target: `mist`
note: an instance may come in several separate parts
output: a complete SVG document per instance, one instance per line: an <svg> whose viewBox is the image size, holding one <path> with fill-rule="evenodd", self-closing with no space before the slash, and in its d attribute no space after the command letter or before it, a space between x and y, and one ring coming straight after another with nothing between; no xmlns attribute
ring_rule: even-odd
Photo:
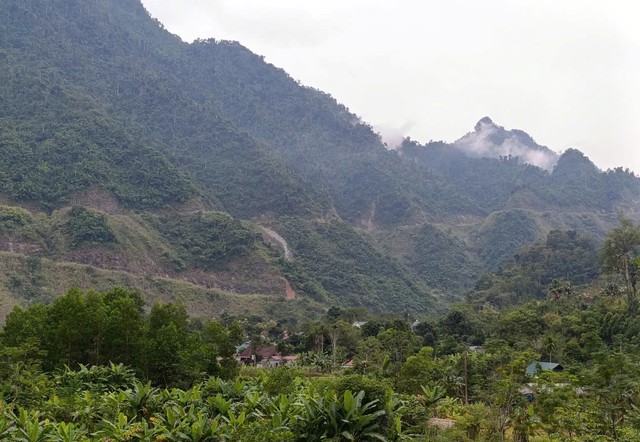
<svg viewBox="0 0 640 442"><path fill-rule="evenodd" d="M407 134L414 126L414 122L408 122L399 127L395 127L388 125L375 125L374 129L378 134L385 146L390 150L395 150L401 146Z"/></svg>
<svg viewBox="0 0 640 442"><path fill-rule="evenodd" d="M470 132L453 143L454 147L464 152L469 156L489 158L497 158L509 156L518 157L521 162L539 167L545 170L551 171L558 161L559 155L546 147L538 145L530 136L523 132L514 130L509 131L497 125L486 116L476 124L474 132Z"/></svg>

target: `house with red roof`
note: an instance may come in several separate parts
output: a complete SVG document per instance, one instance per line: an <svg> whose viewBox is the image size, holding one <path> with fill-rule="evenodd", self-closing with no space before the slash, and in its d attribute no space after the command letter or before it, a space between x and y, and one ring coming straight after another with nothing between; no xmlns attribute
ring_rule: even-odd
<svg viewBox="0 0 640 442"><path fill-rule="evenodd" d="M270 346L255 346L251 344L235 356L239 364L253 365L265 368L289 365L297 360L297 355L286 356L282 356L278 351L276 347Z"/></svg>

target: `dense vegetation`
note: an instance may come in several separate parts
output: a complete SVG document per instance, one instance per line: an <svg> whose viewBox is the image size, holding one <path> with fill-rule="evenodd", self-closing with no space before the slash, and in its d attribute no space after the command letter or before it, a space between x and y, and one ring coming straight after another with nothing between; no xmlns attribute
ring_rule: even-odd
<svg viewBox="0 0 640 442"><path fill-rule="evenodd" d="M124 203L135 208L155 207L186 200L200 187L209 205L220 205L233 214L247 217L266 213L308 214L321 212L328 204L312 188L290 172L279 160L268 155L260 145L208 109L209 104L193 96L194 91L182 85L179 53L186 46L172 37L151 20L138 2L81 2L66 0L53 6L46 2L2 2L2 13L6 20L0 39L4 55L0 61L5 65L2 98L8 131L4 133L3 182L8 194L19 201L32 201L49 208L58 207L74 192L96 185L112 191ZM49 163L40 163L47 156Z"/></svg>
<svg viewBox="0 0 640 442"><path fill-rule="evenodd" d="M284 219L279 224L280 230L286 233L286 237L294 251L295 262L283 262L285 270L295 284L312 292L316 297L327 298L334 304L339 302L353 306L363 306L380 311L393 311L397 313L410 310L419 311L428 306L434 308L436 304L424 284L405 267L394 259L384 255L382 251L372 245L362 234L346 223L337 221L325 222L301 222L295 219ZM317 282L312 287L308 287L309 281Z"/></svg>
<svg viewBox="0 0 640 442"><path fill-rule="evenodd" d="M69 211L69 220L65 223L64 228L71 239L70 244L74 248L86 243L93 244L108 243L116 241L114 233L108 225L105 216L99 213L93 212L81 206L75 206Z"/></svg>
<svg viewBox="0 0 640 442"><path fill-rule="evenodd" d="M573 290L591 283L599 273L596 244L593 238L572 230L566 231L553 230L547 236L546 241L540 241L524 247L513 257L512 261L496 272L483 275L476 283L474 290L470 293L469 301L481 306L485 302L502 306L521 303L533 299L541 299L547 296L550 285L557 288L564 287Z"/></svg>
<svg viewBox="0 0 640 442"><path fill-rule="evenodd" d="M636 217L640 179L620 168L602 173L579 151L567 150L551 173L521 163L518 158L470 158L444 142L422 145L408 140L395 152L387 147L371 127L326 93L302 85L237 42L208 39L186 44L148 15L139 0L28 0L5 0L0 5L0 202L20 217L0 228L0 249L8 252L161 278L178 278L199 285L198 290L221 289L235 293L272 294L286 276L299 297L311 302L422 312L435 308L431 291L447 301L461 298L483 271L505 267L516 250L556 229L586 230L599 241L614 224L616 209ZM53 296L61 290L47 283L55 277L41 270L20 275L8 265L0 277L12 298L7 304L40 298L37 287ZM282 237L293 244L294 259L281 263L255 239L256 223L275 226ZM196 211L216 214L216 222L178 213ZM251 265L265 284L247 282ZM405 239L401 246L391 243L397 236ZM109 277L99 284L108 288Z"/></svg>
<svg viewBox="0 0 640 442"><path fill-rule="evenodd" d="M504 263L513 255L513 251L518 249L524 245L532 242L540 235L536 221L535 215L529 211L517 209L492 213L484 222L477 233L478 253L489 268L495 268Z"/></svg>
<svg viewBox="0 0 640 442"><path fill-rule="evenodd" d="M200 95L211 94L213 106L235 124L263 142L265 147L283 159L292 170L329 194L336 210L346 221L387 226L402 224L409 220L421 218L426 206L430 212L439 216L479 210L465 195L455 191L447 183L433 178L429 169L403 161L396 153L387 150L371 127L330 96L318 90L302 87L284 71L275 68L236 42L210 40L194 42L188 49L189 74Z"/></svg>
<svg viewBox="0 0 640 442"><path fill-rule="evenodd" d="M549 285L546 298L500 309L490 306L457 305L442 315L416 321L391 315L373 315L365 309L331 308L317 321L306 323L224 315L219 322L190 319L181 304L155 304L146 313L140 292L117 289L102 293L71 291L50 304L15 309L8 317L0 337L0 436L16 440L282 440L346 440L569 441L573 440L632 441L640 438L640 360L636 276L640 263L640 227L624 219L607 237L599 253L604 287L600 292L595 284L582 293L568 286ZM574 232L552 232L545 242L523 249L522 256L548 255L549 267L538 275L561 270L585 279L583 263L572 269L562 257L575 247L578 258L594 243ZM297 353L301 356L295 366L266 369L236 365L234 346L244 340L253 345L276 345L282 354ZM538 370L529 376L525 370L534 360L562 363L562 372Z"/></svg>
<svg viewBox="0 0 640 442"><path fill-rule="evenodd" d="M224 213L206 212L198 212L174 217L149 217L152 224L177 248L180 258L173 263L178 270L185 268L188 264L193 267L201 267L205 269L213 269L221 267L235 258L248 255L255 249L258 241L258 235L239 221Z"/></svg>
<svg viewBox="0 0 640 442"><path fill-rule="evenodd" d="M26 309L17 308L8 315L3 332L3 343L6 347L15 348L19 356L28 358L29 362L49 372L69 366L76 367L80 364L89 365L104 365L110 362L127 364L141 377L162 385L187 385L200 377L201 373L220 374L224 366L229 367L225 373L228 378L236 363L232 358L235 346L241 339L240 332L232 326L229 331L213 320L201 325L201 332L197 336L189 329L189 319L184 306L177 304L155 304L147 315L143 310L144 302L140 293L121 289L115 289L109 292L84 294L76 290L72 290L49 305L38 304Z"/></svg>
<svg viewBox="0 0 640 442"><path fill-rule="evenodd" d="M436 226L426 222L419 229L412 238L414 249L407 259L407 265L425 279L430 287L437 287L448 292L457 292L464 291L477 277L479 265L467 249L467 245L450 232L445 232Z"/></svg>
<svg viewBox="0 0 640 442"><path fill-rule="evenodd" d="M422 146L415 142L406 140L400 149L405 155L431 168L438 175L445 178L453 188L467 195L487 213L510 208L563 211L572 210L583 210L588 207L592 207L607 211L615 210L617 205L624 202L630 194L640 192L640 184L633 173L620 167L603 173L583 154L575 149L567 149L561 156L552 172L547 172L537 167L523 163L516 157L506 157L498 159L468 157L463 153L442 142L433 142Z"/></svg>
<svg viewBox="0 0 640 442"><path fill-rule="evenodd" d="M517 158L471 158L442 141L422 146L407 139L397 151L388 150L371 127L325 93L302 85L238 43L210 39L185 44L150 17L138 0L2 0L0 8L0 311L8 314L0 335L0 439L29 441L144 440L316 441L320 440L595 441L640 440L640 320L637 295L640 264L640 228L631 220L615 221L615 210L637 216L640 179L623 168L602 172L580 152L569 148L551 173L523 163ZM235 357L238 345L275 346L282 355L300 355L294 366L274 369L238 366ZM534 360L561 363L565 371L527 376L524 369ZM465 303L446 306L466 293Z"/></svg>

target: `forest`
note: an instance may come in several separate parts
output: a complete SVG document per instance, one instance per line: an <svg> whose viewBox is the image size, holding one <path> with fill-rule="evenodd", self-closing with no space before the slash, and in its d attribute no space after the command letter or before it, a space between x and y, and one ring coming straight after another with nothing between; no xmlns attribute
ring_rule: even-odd
<svg viewBox="0 0 640 442"><path fill-rule="evenodd" d="M141 292L120 288L104 292L71 290L50 303L15 308L7 317L0 338L0 437L10 440L43 441L119 440L242 441L412 441L632 441L640 438L640 334L636 279L640 261L640 227L623 218L596 251L595 265L582 249L594 249L592 243L575 232L552 232L545 241L523 248L511 270L488 275L466 302L455 305L442 314L415 318L406 315L374 314L365 308L331 307L316 321L278 320L263 317L222 315L216 319L190 317L181 302L146 305ZM478 296L497 284L507 291L517 272L530 278L529 297L516 296L509 302L494 304ZM275 347L280 355L298 355L293 364L268 367L260 363L260 348ZM252 363L240 365L235 358L240 348L252 348Z"/></svg>
<svg viewBox="0 0 640 442"><path fill-rule="evenodd" d="M304 85L240 43L210 38L185 43L152 17L139 0L5 0L0 3L0 218L18 216L20 220L0 220L0 252L7 252L0 267L0 319L13 305L56 296L72 287L105 291L141 275L155 280L131 284L150 298L167 300L166 279L188 295L187 309L194 314L237 305L236 298L249 294L262 302L250 303L261 316L279 312L285 278L302 305L290 306L300 315L333 305L425 314L462 299L483 273L504 271L519 248L543 238L552 230L573 230L590 233L598 243L615 224L617 210L637 221L640 179L624 168L602 171L577 149L560 154L556 168L549 172L513 158L470 158L449 143L435 141L422 145L407 138L397 150L389 149L373 127L327 93ZM258 236L264 227L275 231L290 243L293 259L285 261L266 250ZM532 149L542 149L526 132L495 127L500 138L525 138ZM245 276L251 266L262 268L258 284ZM91 266L83 277L69 263Z"/></svg>
<svg viewBox="0 0 640 442"><path fill-rule="evenodd" d="M640 334L637 279L640 266L640 178L626 168L602 171L577 149L566 149L551 172L525 163L516 157L475 158L440 140L422 145L407 138L397 150L390 149L373 127L325 92L304 85L237 42L206 39L188 43L167 31L137 0L4 0L0 2L0 428L1 440L32 441L539 441L640 441ZM526 132L494 126L499 138L522 137L533 150L542 149Z"/></svg>

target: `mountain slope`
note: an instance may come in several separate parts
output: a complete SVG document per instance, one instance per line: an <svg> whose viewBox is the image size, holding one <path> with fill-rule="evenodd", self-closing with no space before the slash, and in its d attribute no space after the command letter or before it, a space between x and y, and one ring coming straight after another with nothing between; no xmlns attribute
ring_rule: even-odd
<svg viewBox="0 0 640 442"><path fill-rule="evenodd" d="M636 196L640 190L640 179L629 171L619 168L605 172L600 171L585 155L575 149L568 149L559 157L547 148L535 144L530 136L521 131L507 131L493 123L489 118L485 117L476 124L476 132L468 134L452 144L435 142L422 146L417 143L406 140L399 149L402 155L419 163L430 166L432 170L453 185L458 192L468 194L484 208L491 211L517 207L526 209L568 211L596 209L611 212L624 207L638 212L640 199ZM501 149L504 143L518 144L518 150L504 151L505 155L497 155L496 150ZM538 162L545 165L554 164L549 170L529 164L537 154L544 156Z"/></svg>
<svg viewBox="0 0 640 442"><path fill-rule="evenodd" d="M74 87L76 95L84 95L99 111L72 103L62 103L62 110L79 109L86 118L110 119L114 122L112 131L120 131L147 147L156 155L186 170L209 204L243 217L257 216L267 213L281 213L305 215L322 213L329 208L326 198L288 170L282 162L267 153L260 144L199 103L181 86L183 81L174 68L180 64L181 52L186 46L151 20L138 1L76 1L72 0L21 2L11 0L2 4L2 14L8 18L0 39L4 46L6 64L12 66L13 73L23 71L43 79L28 85L9 83L3 91L2 101L15 97L18 102L27 101L33 108L33 118L39 123L46 112L53 121L43 128L61 126L66 129L78 119L76 115L61 115L50 107L49 95ZM162 174L161 169L148 162L142 167L133 158L127 157L123 160L135 170L143 171L148 168ZM79 144L94 142L102 135L75 131ZM127 146L127 153L131 152L131 140L125 139L118 144ZM56 204L43 196L37 202L44 204ZM52 135L48 132L39 135L39 139L48 140ZM20 96L19 90L30 90L30 97ZM154 182L148 185L154 189L158 183ZM5 160L3 166L10 167Z"/></svg>
<svg viewBox="0 0 640 442"><path fill-rule="evenodd" d="M238 218L267 220L294 215L288 223L305 225L304 218L330 220L336 218L330 195L292 171L263 140L259 141L221 116L212 105L219 88L201 89L188 80L190 46L176 39L150 18L137 1L89 1L61 0L54 2L4 2L0 11L8 19L0 37L9 80L4 84L3 95L7 125L1 136L13 142L1 144L2 193L8 198L7 211L21 210L15 204L28 206L32 212L21 212L22 225L5 229L0 239L9 254L27 254L41 259L86 264L106 270L191 282L201 287L240 294L263 295L277 299L285 292L295 291L302 303L321 286L322 303L357 305L401 311L434 307L427 289L409 270L377 250L369 239L342 223L340 238L322 234L311 241L321 249L355 246L364 251L365 262L340 274L340 285L327 284L335 267L328 266L309 275L303 263L278 261L261 239L247 250L259 230L255 224L246 229ZM50 291L51 276L43 277L46 284L6 284L13 297L36 300L40 291ZM403 220L414 204L397 189L398 198L383 198L378 204L383 218L390 215L385 206L392 205ZM229 212L233 217L215 216L202 211L210 208ZM308 238L299 238L294 249L303 244ZM392 279L403 274L396 288ZM297 277L289 283L287 271ZM345 136L350 136L351 125L345 128ZM367 136L378 140L366 127ZM381 281L378 271L388 276ZM51 215L37 213L44 208ZM216 268L222 262L228 269ZM363 168L362 179L369 179Z"/></svg>
<svg viewBox="0 0 640 442"><path fill-rule="evenodd" d="M303 86L238 43L212 40L184 43L147 14L139 0L6 0L0 3L0 198L10 222L0 234L4 260L23 263L31 258L47 260L47 274L60 266L88 265L101 277L91 280L102 287L110 280L143 284L144 278L167 281L175 287L188 284L200 293L217 293L198 298L207 313L229 305L225 300L261 299L262 314L309 314L333 304L365 306L378 310L425 312L462 295L482 272L508 264L516 250L556 229L586 230L598 238L615 223L615 211L640 214L640 179L622 168L603 173L578 151L569 150L559 157L524 132L504 129L484 117L471 132L452 144L440 142L423 146L408 140L396 151L388 150L373 129L326 93ZM51 293L53 274L36 279L24 264L25 280L17 284L7 271L0 276L11 303L38 298L38 292ZM279 250L283 241L292 252L289 260ZM289 308L278 311L286 291Z"/></svg>
<svg viewBox="0 0 640 442"><path fill-rule="evenodd" d="M458 192L442 180L434 179L428 169L401 160L395 152L388 151L372 128L328 95L320 91L302 86L283 71L265 62L262 58L235 42L208 40L196 42L189 46L185 74L189 73L193 86L204 100L209 99L214 109L264 143L266 147L283 159L296 172L329 194L339 215L348 221L365 226L373 224L385 226L418 222L427 218L441 218L469 212L479 212L479 208L465 195Z"/></svg>

